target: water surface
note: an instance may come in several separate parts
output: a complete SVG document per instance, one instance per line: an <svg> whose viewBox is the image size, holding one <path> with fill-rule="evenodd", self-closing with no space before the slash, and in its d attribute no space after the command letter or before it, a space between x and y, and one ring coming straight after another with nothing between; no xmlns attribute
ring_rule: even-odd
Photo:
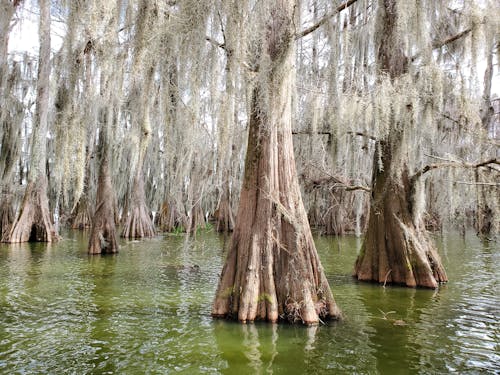
<svg viewBox="0 0 500 375"><path fill-rule="evenodd" d="M89 257L86 253L86 234L76 231L65 233L64 240L54 244L0 245L0 373L101 374L290 374L357 373L361 374L454 373L500 373L498 270L499 254L498 243L483 243L470 233L466 238L450 235L436 239L451 282L436 291L382 286L356 282L350 275L361 240L354 237L318 237L316 243L335 297L345 316L344 321L311 328L259 323L246 325L211 319L210 307L224 258L224 239L213 233L199 234L196 240L187 242L184 236L160 236L152 240L123 242L119 255Z"/></svg>

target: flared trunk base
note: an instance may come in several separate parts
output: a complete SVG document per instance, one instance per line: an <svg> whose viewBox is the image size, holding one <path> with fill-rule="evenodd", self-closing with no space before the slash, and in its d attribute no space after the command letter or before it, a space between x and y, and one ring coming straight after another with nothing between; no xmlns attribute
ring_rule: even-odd
<svg viewBox="0 0 500 375"><path fill-rule="evenodd" d="M121 237L131 239L136 238L140 238L151 237L155 236L155 231L153 223L145 204L139 204L135 207L134 207L131 213L127 218L122 232Z"/></svg>
<svg viewBox="0 0 500 375"><path fill-rule="evenodd" d="M82 230L91 228L92 224L92 215L87 198L82 197L79 202L75 209L75 212L71 221L71 229L77 229Z"/></svg>
<svg viewBox="0 0 500 375"><path fill-rule="evenodd" d="M34 242L50 242L57 241L59 237L52 223L50 216L47 194L47 181L45 177L40 177L35 181L27 184L19 215L9 232L3 237L3 242L11 243Z"/></svg>
<svg viewBox="0 0 500 375"><path fill-rule="evenodd" d="M354 276L359 280L376 282L386 284L399 284L414 287L437 288L439 284L447 281L447 277L436 249L426 232L421 218L417 218L418 222L415 225L415 218L412 212L412 186L405 166L400 181L396 181L389 169L382 171L377 171L374 181L372 196L372 204L367 233L360 253L355 264Z"/></svg>

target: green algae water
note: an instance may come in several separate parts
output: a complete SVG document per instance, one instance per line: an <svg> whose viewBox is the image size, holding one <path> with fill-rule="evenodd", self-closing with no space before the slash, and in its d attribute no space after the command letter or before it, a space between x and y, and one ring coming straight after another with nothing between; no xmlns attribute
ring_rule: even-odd
<svg viewBox="0 0 500 375"><path fill-rule="evenodd" d="M382 286L356 282L350 275L361 240L354 237L316 237L316 244L335 297L345 316L343 321L312 327L257 323L244 325L211 319L210 308L225 254L223 238L213 233L202 234L189 242L182 236L162 236L146 241L122 242L119 255L90 257L86 254L87 236L80 232L68 232L58 244L0 245L0 373L9 374L364 374L381 374L500 373L498 270L499 258L498 243L482 243L472 233L464 238L452 235L436 239L451 282L436 291Z"/></svg>

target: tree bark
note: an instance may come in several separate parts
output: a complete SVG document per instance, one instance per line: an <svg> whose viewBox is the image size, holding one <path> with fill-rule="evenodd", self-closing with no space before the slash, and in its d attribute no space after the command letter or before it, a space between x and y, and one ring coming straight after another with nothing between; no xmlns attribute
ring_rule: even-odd
<svg viewBox="0 0 500 375"><path fill-rule="evenodd" d="M46 138L48 127L49 85L50 75L50 0L40 0L39 43L40 43L37 88L36 112L32 134L31 160L28 181L19 214L9 233L3 241L13 243L32 241L50 242L59 239L50 217L47 194L46 159Z"/></svg>
<svg viewBox="0 0 500 375"><path fill-rule="evenodd" d="M12 20L16 10L22 1L18 1L0 0L0 11L2 15L0 17L0 94L2 94L1 101L3 98L3 91L1 91L6 80L8 76L8 50L9 38L11 27Z"/></svg>
<svg viewBox="0 0 500 375"><path fill-rule="evenodd" d="M356 261L354 274L358 280L371 281L382 283L402 284L411 287L421 287L436 288L440 282L447 282L447 277L436 249L426 231L421 218L415 218L413 201L414 191L406 165L400 166L399 161L392 158L394 152L388 144L384 143L381 147L382 156L375 152L372 185L372 194L367 233L359 255ZM378 169L378 161L381 156L383 164L383 170ZM402 168L399 175L394 175L394 168Z"/></svg>
<svg viewBox="0 0 500 375"><path fill-rule="evenodd" d="M212 317L236 318L241 322L259 320L301 322L308 325L318 323L320 319L340 318L340 311L335 302L316 251L306 214L301 198L293 152L291 125L292 98L294 73L293 24L294 0L278 0L273 3L267 25L267 32L262 43L262 61L270 62L271 66L260 66L260 78L253 91L249 124L249 135L244 178L236 223L227 260L222 272L212 310Z"/></svg>
<svg viewBox="0 0 500 375"><path fill-rule="evenodd" d="M131 207L131 211L126 220L121 236L125 238L136 238L153 237L155 234L154 226L151 218L149 214L149 210L146 205L145 200L144 184L141 170L139 172L134 181L131 201L130 205Z"/></svg>
<svg viewBox="0 0 500 375"><path fill-rule="evenodd" d="M117 207L115 193L112 183L109 167L111 155L111 131L112 125L116 120L116 103L112 100L113 78L111 69L102 69L100 73L100 100L102 105L99 109L99 120L98 127L100 130L98 139L99 139L97 154L99 162L99 170L96 197L95 213L92 219L92 225L89 238L88 251L89 254L110 254L117 253L119 249L116 230L117 216ZM111 54L103 57L103 66L110 67ZM117 23L111 23L108 27L117 30ZM105 40L103 46L110 42Z"/></svg>
<svg viewBox="0 0 500 375"><path fill-rule="evenodd" d="M231 205L231 196L229 187L227 182L221 189L222 192L218 206L215 212L216 226L216 231L223 233L228 233L234 229L234 218L233 211ZM230 173L226 173L227 177L229 177Z"/></svg>
<svg viewBox="0 0 500 375"><path fill-rule="evenodd" d="M9 94L17 82L17 72L13 71L6 83L0 90L0 146L1 150L0 161L0 195L1 199L0 214L0 240L8 236L15 217L13 195L14 197L13 188L14 184L13 177L14 168L18 160L20 160L21 144L21 132L23 116L23 107L19 102L7 100L5 96L11 96Z"/></svg>
<svg viewBox="0 0 500 375"><path fill-rule="evenodd" d="M236 110L236 80L238 51L241 50L240 43L242 23L242 13L237 10L239 6L238 1L233 0L227 3L228 8L227 11L231 16L227 17L223 33L224 39L224 50L226 59L225 72L225 87L222 97L221 108L218 129L219 138L218 149L217 169L219 186L218 190L218 204L214 214L216 222L216 230L219 232L228 233L234 229L233 195L230 187L232 178L231 161L234 152L233 145L234 138L233 129L235 128Z"/></svg>
<svg viewBox="0 0 500 375"><path fill-rule="evenodd" d="M119 249L116 235L115 218L115 196L109 171L109 154L106 129L101 134L99 147L100 159L100 165L98 183L96 198L96 209L93 218L89 241L88 250L88 254L104 254L117 253Z"/></svg>
<svg viewBox="0 0 500 375"><path fill-rule="evenodd" d="M170 232L181 229L185 230L183 222L183 217L180 213L175 204L172 199L172 201L165 201L163 202L156 218L156 224L161 232Z"/></svg>
<svg viewBox="0 0 500 375"><path fill-rule="evenodd" d="M84 192L80 198L75 208L71 222L72 229L78 229L82 230L91 228L92 224L92 214L88 199L87 192Z"/></svg>
<svg viewBox="0 0 500 375"><path fill-rule="evenodd" d="M10 229L15 217L11 196L7 194L2 193L2 199L0 205L0 239L6 237L10 231Z"/></svg>
<svg viewBox="0 0 500 375"><path fill-rule="evenodd" d="M492 192L492 188L480 184L487 180L488 172L481 172L478 168L475 172L475 179L477 192L476 227L478 235L487 237L491 235L496 235L500 229L498 226L499 220L495 220L495 207L498 207L498 192ZM486 61L486 67L484 77L484 86L482 98L481 117L483 130L484 134L488 137L493 116L494 116L494 109L491 100L491 91L493 76L493 51L488 51ZM481 143L481 155L483 155L486 151ZM496 149L492 152L496 153Z"/></svg>
<svg viewBox="0 0 500 375"><path fill-rule="evenodd" d="M410 179L405 153L402 152L405 127L415 125L411 123L403 124L393 114L388 135L378 143L374 157L372 183L371 209L366 236L360 253L355 264L354 276L359 280L401 284L411 287L419 286L437 289L438 283L447 281L447 277L434 245L426 233L422 219L415 204L416 179ZM398 14L395 0L379 0L379 19L382 24L382 29L378 41L378 64L381 74L389 75L394 80L406 73L408 60L404 54L402 43L396 28Z"/></svg>

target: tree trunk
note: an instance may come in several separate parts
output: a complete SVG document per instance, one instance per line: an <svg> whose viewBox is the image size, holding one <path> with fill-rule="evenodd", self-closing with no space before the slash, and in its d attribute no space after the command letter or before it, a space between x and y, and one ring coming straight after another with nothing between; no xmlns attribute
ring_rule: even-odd
<svg viewBox="0 0 500 375"><path fill-rule="evenodd" d="M1 201L0 206L0 239L5 238L9 234L12 223L14 221L15 215L12 202L12 199L10 195L5 193L2 193Z"/></svg>
<svg viewBox="0 0 500 375"><path fill-rule="evenodd" d="M50 217L47 194L46 159L46 138L48 127L49 85L50 75L50 0L40 0L39 42L40 42L38 71L36 113L32 134L31 160L28 181L19 214L8 235L3 240L10 243L33 241L50 242L59 239Z"/></svg>
<svg viewBox="0 0 500 375"><path fill-rule="evenodd" d="M132 95L131 102L137 106L133 111L139 113L139 118L137 122L140 126L140 142L138 152L139 156L138 158L137 169L134 177L130 205L130 214L126 210L123 214L127 215L121 236L125 238L138 238L151 237L155 235L154 225L149 214L150 212L146 204L144 185L143 166L152 131L149 119L149 112L150 100L152 93L152 84L155 67L154 62L145 66L146 42L147 27L153 22L153 4L145 0L142 0L139 5L136 22L137 32L134 49L134 60L132 64L132 76L135 78L132 86Z"/></svg>
<svg viewBox="0 0 500 375"><path fill-rule="evenodd" d="M87 146L86 151L86 159L85 172L83 180L83 190L80 196L76 205L72 210L70 220L72 229L78 229L82 230L86 229L90 229L92 225L92 208L90 202L89 196L90 186L90 179L91 169L90 165L91 153L90 149Z"/></svg>
<svg viewBox="0 0 500 375"><path fill-rule="evenodd" d="M96 198L95 212L92 220L92 224L89 238L88 251L89 254L110 254L117 253L119 249L116 232L117 214L117 207L115 193L112 183L109 167L111 155L111 126L116 119L112 117L117 115L114 112L116 104L110 99L112 86L110 83L112 76L110 71L103 70L100 77L101 81L101 95L102 106L99 110L99 122L98 126L100 130L97 154L100 162Z"/></svg>
<svg viewBox="0 0 500 375"><path fill-rule="evenodd" d="M411 287L422 286L420 287L436 288L440 282L447 282L447 277L435 247L425 230L422 219L414 211L414 187L409 176L407 165L403 165L400 175L395 176L394 171L395 167L399 168L399 161L392 161L393 152L386 143L381 145L383 171L378 168L379 154L375 153L372 187L371 207L367 231L361 252L356 261L354 273L358 280L373 281L381 283L388 283L401 284Z"/></svg>
<svg viewBox="0 0 500 375"><path fill-rule="evenodd" d="M9 36L11 28L11 22L16 10L17 6L20 5L21 1L0 0L0 14L1 12L0 21L0 94L2 95L0 98L0 104L3 99L4 92L2 90L4 86L6 80L8 76L8 52Z"/></svg>
<svg viewBox="0 0 500 375"><path fill-rule="evenodd" d="M40 176L36 182L29 182L26 188L19 215L10 232L4 242L14 243L29 242L52 242L58 238L50 218L47 194L47 180L45 176Z"/></svg>
<svg viewBox="0 0 500 375"><path fill-rule="evenodd" d="M218 206L215 212L216 225L216 229L218 232L227 233L233 230L234 226L234 222L233 211L231 206L230 193L229 186L226 185L221 188L222 192Z"/></svg>
<svg viewBox="0 0 500 375"><path fill-rule="evenodd" d="M213 317L237 318L241 322L260 320L275 322L280 319L307 324L317 324L320 319L339 318L340 312L335 302L316 251L300 193L293 152L291 125L291 107L294 73L293 62L294 58L292 21L294 1L276 0L272 8L263 45L260 69L261 77L254 87L249 124L249 135L244 178L235 228L227 260L222 272L212 310ZM272 66L264 66L268 62Z"/></svg>
<svg viewBox="0 0 500 375"><path fill-rule="evenodd" d="M1 199L0 216L0 240L8 236L15 217L13 195L14 197L13 188L15 185L13 180L14 168L18 160L20 160L21 144L20 144L23 115L23 108L20 103L7 100L5 96L13 90L17 80L17 73L13 71L6 85L0 89L0 141L1 154L0 155L0 195ZM7 94L1 94L3 92Z"/></svg>
<svg viewBox="0 0 500 375"><path fill-rule="evenodd" d="M131 212L127 217L121 236L125 238L136 238L153 237L155 234L154 226L147 207L145 203L144 183L143 182L142 173L139 171L133 185L133 190L130 204L131 208Z"/></svg>
<svg viewBox="0 0 500 375"><path fill-rule="evenodd" d="M96 198L96 208L92 223L89 241L88 250L88 254L106 254L118 252L118 244L116 236L115 217L115 198L109 171L109 146L106 140L107 136L102 134L99 147L99 151L101 155L98 183Z"/></svg>
<svg viewBox="0 0 500 375"><path fill-rule="evenodd" d="M498 219L495 221L495 207L498 207L498 195L497 188L492 188L489 186L482 185L482 183L488 180L487 177L488 172L482 172L478 169L475 170L475 179L477 192L476 229L478 235L487 237L491 235L495 235L499 232ZM491 91L493 76L493 51L489 51L486 60L486 67L484 77L484 85L481 112L481 116L483 131L486 137L488 137L491 123L494 116L494 111L491 99ZM481 144L480 154L483 155L487 152L484 148L484 144ZM495 154L498 150L493 150L490 154Z"/></svg>
<svg viewBox="0 0 500 375"><path fill-rule="evenodd" d="M92 214L91 209L87 195L87 192L84 192L80 198L78 202L72 215L71 225L72 229L78 229L82 230L91 228L92 224Z"/></svg>
<svg viewBox="0 0 500 375"><path fill-rule="evenodd" d="M355 264L354 276L359 280L401 284L411 287L419 286L437 289L438 283L447 281L447 277L434 245L426 233L416 200L420 199L415 192L418 184L410 178L405 153L400 151L406 146L403 144L405 127L415 125L411 123L404 123L405 117L398 119L393 112L388 133L379 143L374 156L372 182L371 209L366 236L360 253ZM394 81L406 73L408 60L403 51L403 42L397 32L397 20L398 16L396 0L379 0L378 20L382 23L381 31L377 37L379 46L377 60L381 75L386 74ZM407 110L413 110L410 105Z"/></svg>
<svg viewBox="0 0 500 375"><path fill-rule="evenodd" d="M231 167L231 161L234 152L233 147L234 135L233 133L237 117L236 112L236 79L238 51L241 49L240 44L242 35L241 31L242 23L241 13L238 9L239 5L237 0L226 3L228 7L227 12L232 15L227 18L224 35L225 55L226 59L225 72L225 87L223 92L218 127L218 133L219 137L218 144L217 172L218 176L218 204L214 214L216 222L216 230L219 232L228 233L234 229L234 216L232 204L232 196L230 187L232 174Z"/></svg>
<svg viewBox="0 0 500 375"><path fill-rule="evenodd" d="M484 185L483 184L495 179L491 175L491 171L482 171L476 168L475 175L477 203L476 222L475 220L477 234L486 238L493 237L498 234L500 228L499 225L500 220L496 214L496 207L499 207L500 200L498 192L498 188Z"/></svg>
<svg viewBox="0 0 500 375"><path fill-rule="evenodd" d="M164 201L156 218L156 223L157 227L159 227L161 232L171 232L175 230L180 229L181 226L184 231L184 227L182 223L182 216L179 212L175 204L176 203L169 203L169 201Z"/></svg>

